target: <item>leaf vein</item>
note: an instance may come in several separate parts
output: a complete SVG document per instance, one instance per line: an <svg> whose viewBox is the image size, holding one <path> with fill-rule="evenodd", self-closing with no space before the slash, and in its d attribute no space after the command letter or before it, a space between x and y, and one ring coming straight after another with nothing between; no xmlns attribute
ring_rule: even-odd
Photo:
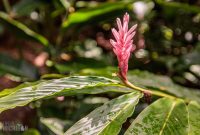
<svg viewBox="0 0 200 135"><path fill-rule="evenodd" d="M160 131L159 135L162 135L163 132L165 127L166 127L166 124L169 119L170 116L175 106L176 102L173 102L172 107L171 106L170 110L167 115L163 125Z"/></svg>

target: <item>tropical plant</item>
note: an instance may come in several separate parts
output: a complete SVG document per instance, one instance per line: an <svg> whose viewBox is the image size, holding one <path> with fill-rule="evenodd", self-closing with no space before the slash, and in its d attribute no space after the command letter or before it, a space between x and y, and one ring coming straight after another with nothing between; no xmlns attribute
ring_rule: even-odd
<svg viewBox="0 0 200 135"><path fill-rule="evenodd" d="M125 12L130 12L137 2L128 1L106 2L103 3L97 2L94 5L86 1L71 1L59 0L47 1L19 0L12 8L7 0L2 0L6 11L0 11L0 28L7 29L17 36L21 39L33 41L43 45L43 50L49 54L49 58L46 63L51 73L57 74L44 74L38 80L39 73L37 68L24 60L16 60L5 54L0 54L0 76L7 75L7 74L20 77L20 81L24 81L37 80L38 81L25 82L14 88L5 89L0 92L0 115L15 108L26 106L33 108L37 111L36 126L32 129L28 129L23 134L27 135L32 134L36 135L40 134L73 135L115 135L119 134L130 135L200 135L200 92L198 88L199 84L199 74L198 70L199 62L199 41L193 40L193 51L185 53L181 55L176 52L179 45L186 42L177 34L180 29L187 34L189 29L194 33L199 30L195 28L196 22L190 29L186 27L175 28L184 15L189 18L194 14L194 20L199 21L199 16L200 8L194 5L189 5L184 3L174 2L169 3L161 0L141 2L149 6L149 10L154 10L146 16L137 16L138 25L134 25L128 30L130 16L136 19L136 16L126 13L122 21L117 17L117 23L118 29L113 28L112 32L115 39L110 40L114 54L117 56L118 64L118 72L115 67L108 66L108 57L104 56L101 60L86 58L82 54L85 48L80 48L80 44L86 44L78 41L77 30L84 30L85 26L98 24L97 28L102 27L105 33L110 29L110 22L117 16L121 15ZM142 58L148 65L141 64L133 58L130 63L130 69L137 68L142 70L128 70L128 64L131 53L138 53L139 47L137 42L143 40L144 35L148 44L146 50L142 49L147 54ZM77 56L72 62L68 61L63 63L59 62L60 55L66 51ZM166 72L171 74L171 76L161 75L157 75L148 71ZM183 84L187 86L192 83L193 88L184 87L178 84ZM59 26L59 30L53 25L57 24L56 20L60 21ZM0 121L0 133L5 130ZM176 48L173 55L167 52ZM176 20L173 25L170 20L174 18ZM32 20L27 19L32 12ZM44 26L45 30L40 30L40 25ZM138 31L137 39L132 40ZM155 48L155 44L163 45ZM190 74L189 80L185 73ZM165 19L169 21L162 25ZM178 18L174 13L181 15ZM181 11L176 13L177 8ZM189 23L185 20L186 26ZM86 50L91 47L86 46ZM152 3L155 4L153 9ZM35 14L37 18L33 18Z"/></svg>
<svg viewBox="0 0 200 135"><path fill-rule="evenodd" d="M158 81L168 81L168 83L165 87L162 83L155 84L156 77L154 77L146 79L142 77L136 81L143 81L142 87L131 84L128 80L127 74L128 68L128 62L131 50L133 51L132 40L135 34L136 24L128 31L129 16L126 12L123 19L123 24L118 17L117 22L119 30L111 29L116 40L109 40L113 46L113 52L117 55L119 66L119 71L117 74L122 81L123 84L116 80L100 76L77 76L63 77L59 79L47 80L42 80L30 83L25 83L13 89L6 89L0 92L0 112L20 106L23 106L35 101L43 99L61 96L74 96L82 94L96 94L112 92L116 92L121 93L121 96L115 98L109 101L97 108L77 122L66 131L64 133L63 129L51 124L53 123L60 122L55 119L41 118L41 122L56 134L75 135L90 135L94 134L111 135L119 134L122 126L127 120L127 119L133 115L135 108L142 96L149 103L151 98L155 96L157 100L147 107L134 119L133 119L131 124L124 133L126 135L142 135L140 134L149 135L156 135L169 134L180 135L189 134L194 135L200 133L200 110L199 97L200 93L193 90L186 89L174 84L167 78L158 77ZM153 79L153 85L149 84L150 79ZM185 92L190 94L178 95ZM129 79L134 82L135 80ZM173 92L177 89L176 93Z"/></svg>

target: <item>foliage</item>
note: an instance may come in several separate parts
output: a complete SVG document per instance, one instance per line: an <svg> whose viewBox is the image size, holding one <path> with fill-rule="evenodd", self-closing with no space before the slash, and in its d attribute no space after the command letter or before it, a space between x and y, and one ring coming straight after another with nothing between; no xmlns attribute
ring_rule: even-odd
<svg viewBox="0 0 200 135"><path fill-rule="evenodd" d="M117 80L112 80L104 77L82 76L73 76L75 77L70 77L45 81L41 81L34 84L30 83L27 85L23 85L14 90L6 90L0 93L5 93L0 99L0 112L13 108L17 106L23 106L29 103L40 99L58 96L69 96L81 94L96 94L108 92L120 92L122 93L131 92L133 93L123 95L106 103L102 106L98 108L72 126L65 134L118 134L122 125L126 120L126 119L132 115L135 106L143 95L139 92L134 92L130 89L126 90L125 86L121 85ZM199 132L199 126L193 123L198 123L199 113L200 109L200 105L194 101L190 101L187 109L185 104L183 100L179 99L162 98L157 101L145 109L133 122L125 134L166 134L171 133L184 134ZM55 129L54 127L48 126L51 130L58 134L63 134L63 128L59 129ZM189 130L186 129L190 126ZM178 128L175 131L174 128ZM116 87L120 87L119 89ZM177 119L174 121L172 120Z"/></svg>
<svg viewBox="0 0 200 135"><path fill-rule="evenodd" d="M14 42L21 41L13 44L11 48L18 48L20 57L17 59L13 53L0 53L0 77L23 83L18 86L13 88L8 88L0 91L0 115L3 116L9 112L25 106L32 109L36 113L34 117L35 122L31 121L33 125L22 134L48 134L69 135L76 134L87 135L91 134L112 135L120 134L131 135L162 135L166 134L183 135L189 134L196 135L200 134L200 63L199 59L200 53L200 10L198 2L162 1L164 0L148 1L131 1L127 0L111 2L107 0L102 2L98 1L46 0L42 1L38 0L23 0L13 1L3 0L0 4L0 50L11 42L6 41L14 38ZM145 90L149 92L142 92L121 83L114 73L117 72L116 58L111 52L112 49L108 41L111 37L110 28L115 27L113 22L116 17L121 17L126 11L130 14L130 25L138 23L137 35L135 39L136 51L129 63L128 80L134 84L137 88ZM48 56L43 63L42 67L38 67L33 61L27 60L26 56L22 57L23 48L30 44L34 46L32 49L37 53L45 52ZM0 134L4 134L2 125L5 126L2 120L0 123ZM138 8L145 8L144 13L138 11ZM22 44L20 49L18 43ZM45 72L40 72L45 68ZM17 132L11 132L17 135ZM37 47L38 43L41 48Z"/></svg>
<svg viewBox="0 0 200 135"><path fill-rule="evenodd" d="M134 135L142 134L146 134L144 135L151 134L183 134L181 135L188 134L198 134L198 132L199 125L196 123L198 120L197 116L195 120L192 118L194 117L193 113L200 111L199 105L194 102L190 102L188 106L185 105L183 101L178 99L174 101L169 99L163 98L157 101L145 109L133 122L125 134L126 135L136 134ZM191 108L195 108L194 110Z"/></svg>

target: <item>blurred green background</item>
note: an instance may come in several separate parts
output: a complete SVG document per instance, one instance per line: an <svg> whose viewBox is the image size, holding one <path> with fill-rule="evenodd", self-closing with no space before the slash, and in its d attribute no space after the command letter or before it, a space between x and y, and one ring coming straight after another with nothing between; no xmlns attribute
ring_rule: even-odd
<svg viewBox="0 0 200 135"><path fill-rule="evenodd" d="M176 83L188 87L200 89L200 0L146 0L142 1L124 0L120 1L116 0L39 0L0 0L0 90L7 88L16 86L21 83L27 81L35 81L41 78L45 79L58 78L62 76L77 75L99 75L113 78L112 74L117 71L117 62L116 58L113 54L109 39L113 37L111 33L111 28L116 26L115 17L122 17L125 12L128 12L130 16L130 26L138 23L137 33L134 39L134 43L137 49L132 55L129 64L129 70L139 69L142 74L144 70L156 74L160 74L168 76ZM64 124L66 129L76 121L101 104L116 96L116 94L105 94L98 97L84 96L78 96L69 98L60 98L34 102L27 106L8 111L0 115L0 121L18 121L33 128L27 132L36 132L54 134L42 124L51 119L41 119L41 117L56 117L59 124Z"/></svg>

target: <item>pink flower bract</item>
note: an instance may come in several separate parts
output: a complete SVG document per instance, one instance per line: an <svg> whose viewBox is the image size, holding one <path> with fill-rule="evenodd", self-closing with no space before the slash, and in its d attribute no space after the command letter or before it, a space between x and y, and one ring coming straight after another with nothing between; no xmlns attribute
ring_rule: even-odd
<svg viewBox="0 0 200 135"><path fill-rule="evenodd" d="M118 31L114 28L112 28L112 32L114 36L115 40L110 39L110 43L112 44L114 53L116 54L118 60L119 72L118 74L120 78L124 81L128 80L127 79L128 63L130 57L130 53L134 50L135 50L135 45L133 45L133 41L132 38L133 38L135 34L135 30L137 26L137 24L133 26L129 29L128 28L129 19L129 15L130 14L126 13L123 18L123 25L119 18L117 18L116 23L117 21Z"/></svg>

